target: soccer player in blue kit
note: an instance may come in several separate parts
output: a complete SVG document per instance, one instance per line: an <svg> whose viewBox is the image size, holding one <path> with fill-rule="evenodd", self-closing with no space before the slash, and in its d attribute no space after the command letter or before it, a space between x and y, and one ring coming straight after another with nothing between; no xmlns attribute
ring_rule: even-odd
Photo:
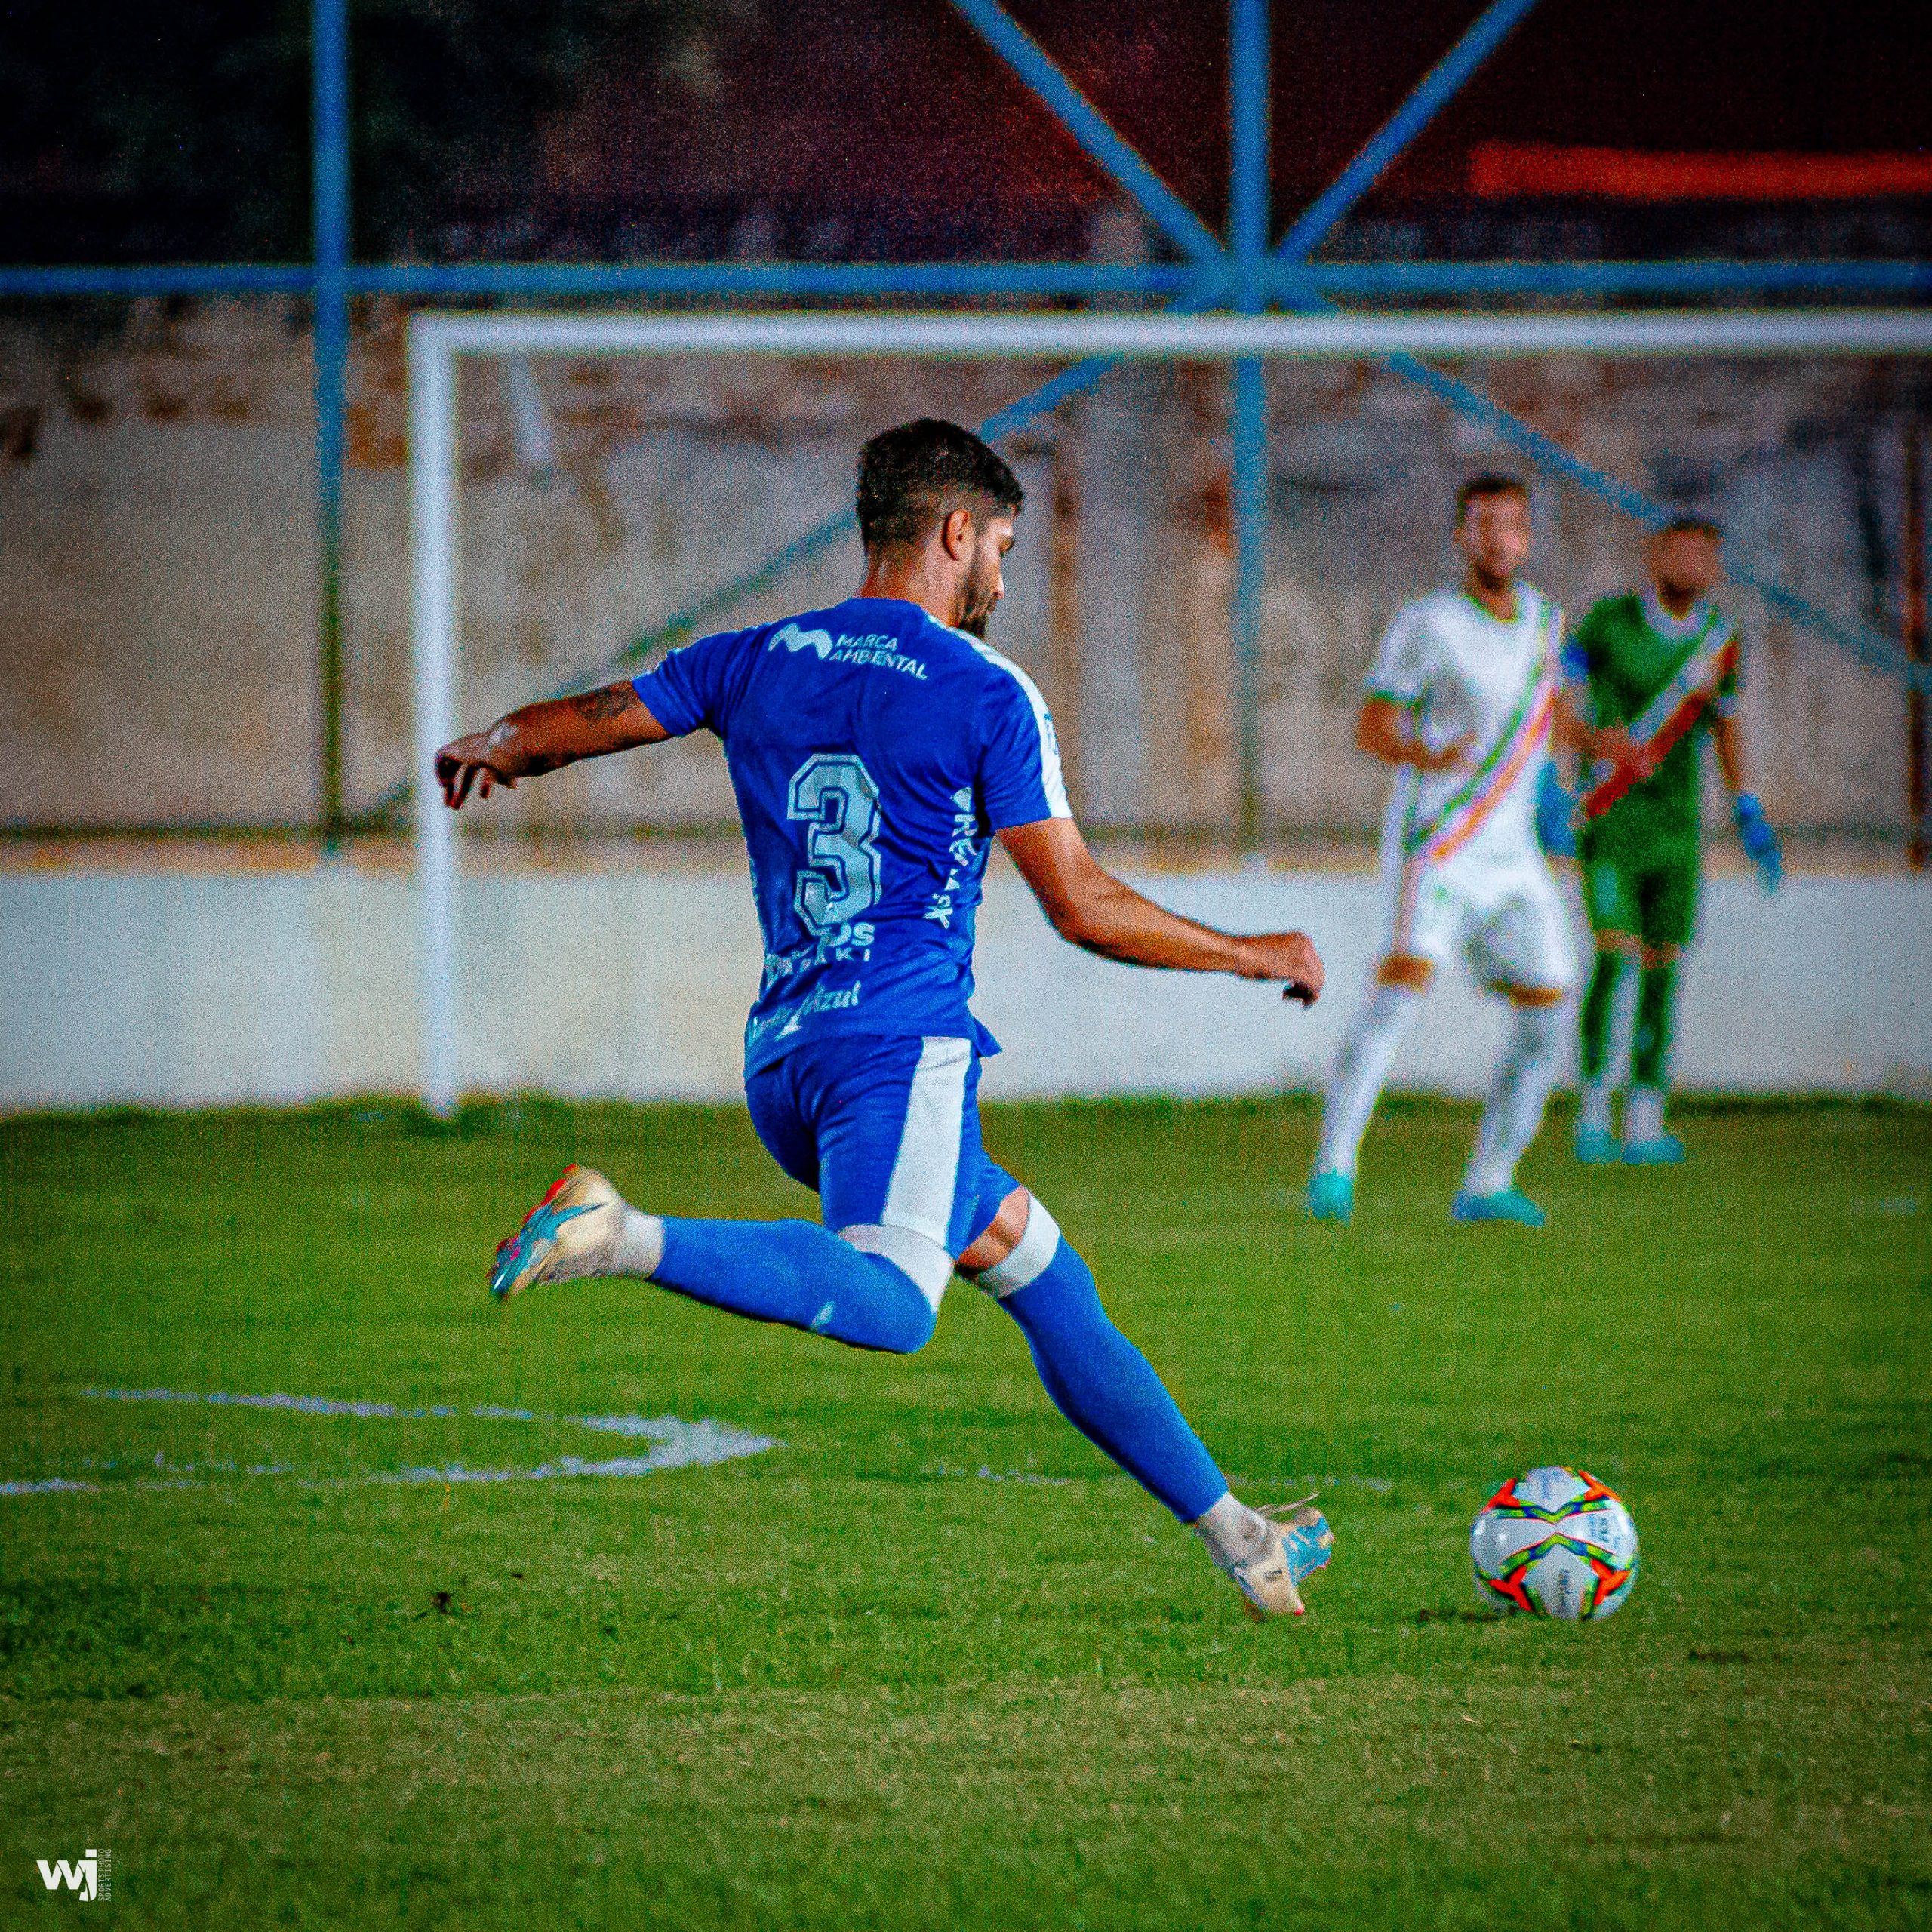
<svg viewBox="0 0 1932 1932"><path fill-rule="evenodd" d="M1166 912L1102 869L1071 819L1050 713L1031 679L983 642L1023 494L1003 460L969 431L928 418L880 434L860 454L857 506L867 573L857 595L832 608L696 641L636 680L525 707L438 752L435 774L448 807L577 761L709 729L722 740L750 856L766 961L746 1030L746 1091L759 1139L787 1173L820 1195L823 1223L662 1217L632 1208L600 1174L570 1168L498 1251L490 1285L503 1299L537 1283L602 1275L639 1278L713 1306L869 1349L911 1353L926 1343L952 1273L974 1278L1020 1326L1048 1394L1066 1417L1199 1535L1257 1618L1303 1612L1299 1585L1330 1559L1330 1527L1308 1503L1257 1510L1241 1503L1146 1358L1107 1317L1089 1269L1046 1209L983 1150L977 1098L981 1057L998 1047L968 1011L975 916L992 838L998 837L1063 937L1118 961L1286 983L1286 996L1311 1004L1321 990L1322 963L1305 934L1230 935Z"/></svg>

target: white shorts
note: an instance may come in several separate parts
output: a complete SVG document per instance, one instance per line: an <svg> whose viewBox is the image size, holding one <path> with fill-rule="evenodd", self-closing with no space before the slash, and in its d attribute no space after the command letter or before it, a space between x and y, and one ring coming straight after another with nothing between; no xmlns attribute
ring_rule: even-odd
<svg viewBox="0 0 1932 1932"><path fill-rule="evenodd" d="M1460 957L1478 983L1485 986L1573 989L1578 971L1570 916L1554 875L1540 850L1475 843L1437 864L1384 851L1383 872L1391 901L1382 957L1399 954L1426 958L1440 968Z"/></svg>

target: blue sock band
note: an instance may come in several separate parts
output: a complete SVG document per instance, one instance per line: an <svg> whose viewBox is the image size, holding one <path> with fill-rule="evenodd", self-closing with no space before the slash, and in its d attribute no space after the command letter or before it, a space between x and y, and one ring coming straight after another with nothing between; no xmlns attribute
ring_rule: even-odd
<svg viewBox="0 0 1932 1932"><path fill-rule="evenodd" d="M1207 1512L1229 1489L1227 1482L1149 1363L1106 1315L1088 1265L1062 1237L1050 1263L1028 1284L1004 1296L999 1303L1026 1336L1042 1383L1060 1411L1092 1442L1128 1471L1183 1522L1192 1523Z"/></svg>
<svg viewBox="0 0 1932 1932"><path fill-rule="evenodd" d="M801 1220L762 1221L665 1218L663 1255L652 1279L693 1299L744 1315L824 1335L853 1346L901 1353L914 1353L931 1340L937 1313L912 1280L888 1260L861 1253L823 1228Z"/></svg>

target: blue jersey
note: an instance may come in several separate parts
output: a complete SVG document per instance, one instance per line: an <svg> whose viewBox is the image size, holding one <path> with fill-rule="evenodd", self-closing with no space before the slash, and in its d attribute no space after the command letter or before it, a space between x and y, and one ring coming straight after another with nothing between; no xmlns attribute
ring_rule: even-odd
<svg viewBox="0 0 1932 1932"><path fill-rule="evenodd" d="M800 1044L835 1034L944 1035L973 1039L983 1053L998 1048L968 1012L975 920L992 835L1004 828L1069 815L1052 722L1040 692L1023 671L976 638L938 623L915 604L857 598L785 622L707 638L675 652L635 683L641 702L672 735L709 728L722 740L749 851L765 955L762 984L746 1026L746 1072L755 1074Z"/></svg>

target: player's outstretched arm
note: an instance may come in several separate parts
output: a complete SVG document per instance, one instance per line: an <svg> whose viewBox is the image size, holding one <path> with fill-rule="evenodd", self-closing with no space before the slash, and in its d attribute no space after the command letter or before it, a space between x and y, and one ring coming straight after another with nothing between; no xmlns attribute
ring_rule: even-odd
<svg viewBox="0 0 1932 1932"><path fill-rule="evenodd" d="M642 703L632 684L626 680L566 698L534 703L509 714L485 731L460 737L442 747L435 757L435 774L446 806L460 810L473 786L485 798L497 786L512 789L518 780L552 771L575 761L663 740L669 736Z"/></svg>
<svg viewBox="0 0 1932 1932"><path fill-rule="evenodd" d="M1109 872L1095 859L1071 819L1056 818L1007 829L999 836L1057 932L1075 946L1123 963L1184 971L1231 973L1245 978L1286 982L1284 996L1311 1005L1320 995L1325 974L1316 949L1305 934L1292 932L1243 936L1227 934L1168 912Z"/></svg>

